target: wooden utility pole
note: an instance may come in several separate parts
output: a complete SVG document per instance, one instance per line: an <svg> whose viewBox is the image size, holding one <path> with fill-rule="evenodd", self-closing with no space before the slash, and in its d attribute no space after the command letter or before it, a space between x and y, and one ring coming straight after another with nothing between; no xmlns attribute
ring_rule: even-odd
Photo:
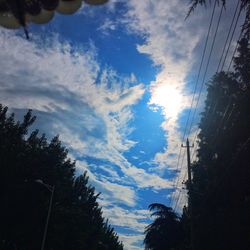
<svg viewBox="0 0 250 250"><path fill-rule="evenodd" d="M193 213L192 200L193 188L192 184L191 169L190 151L190 147L195 147L193 146L194 145L190 146L188 138L187 137L186 146L182 145L181 146L185 148L187 148L187 162L188 180L189 195L188 200L188 205L190 213L190 231L191 249L194 250L195 250L194 237L194 226Z"/></svg>

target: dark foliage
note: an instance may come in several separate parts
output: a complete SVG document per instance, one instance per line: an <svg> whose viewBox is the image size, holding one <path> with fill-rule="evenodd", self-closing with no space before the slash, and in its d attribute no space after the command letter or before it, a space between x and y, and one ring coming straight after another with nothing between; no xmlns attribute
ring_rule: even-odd
<svg viewBox="0 0 250 250"><path fill-rule="evenodd" d="M193 165L193 206L195 217L195 229L196 249L231 250L235 249L242 250L250 249L250 239L249 235L250 229L250 167L249 163L250 145L250 114L249 110L250 104L250 71L250 49L247 39L242 39L238 50L239 54L235 59L234 72L230 73L221 72L214 76L209 84L205 110L202 115L200 126L198 160Z"/></svg>
<svg viewBox="0 0 250 250"><path fill-rule="evenodd" d="M154 203L149 206L149 210L152 211L151 216L155 217L154 221L150 225L146 227L145 232L145 237L144 242L146 250L171 250L169 249L175 250L180 249L179 247L181 242L182 236L182 230L180 221L179 217L175 214L171 208L159 203Z"/></svg>
<svg viewBox="0 0 250 250"><path fill-rule="evenodd" d="M189 207L184 207L180 221L171 209L160 204L152 204L149 210L157 210L152 215L157 217L146 229L145 245L148 250L164 250L168 249L177 250L245 250L250 249L250 167L249 159L250 153L250 51L248 39L244 38L239 42L238 55L234 60L234 72L220 72L214 76L208 85L208 94L199 126L200 130L198 137L199 148L197 154L197 161L192 164L193 180L192 190L188 190L193 210L193 236L191 242L191 219Z"/></svg>
<svg viewBox="0 0 250 250"><path fill-rule="evenodd" d="M67 150L61 143L57 135L49 143L44 135L40 136L38 130L28 133L28 128L35 120L30 110L25 114L23 122L16 122L14 119L14 114L8 115L7 108L0 105L0 196L1 200L0 213L0 249L22 249L33 250L40 249L51 195L51 191L45 186L41 184L41 180L45 183L55 187L52 209L46 242L45 249L76 250L80 249L97 250L123 250L122 244L119 240L117 235L102 216L102 211L98 204L97 199L98 195L93 187L88 184L88 178L86 173L75 178L75 163L67 158Z"/></svg>

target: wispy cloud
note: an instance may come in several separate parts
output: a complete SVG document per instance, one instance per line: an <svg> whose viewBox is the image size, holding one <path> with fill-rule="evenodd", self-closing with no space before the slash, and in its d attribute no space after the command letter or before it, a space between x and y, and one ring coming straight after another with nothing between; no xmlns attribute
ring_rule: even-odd
<svg viewBox="0 0 250 250"><path fill-rule="evenodd" d="M148 210L141 210L127 209L116 207L109 206L109 209L105 209L104 212L107 218L110 218L110 222L114 225L117 226L125 228L123 229L128 229L129 231L133 231L137 233L137 234L142 233L144 232L145 228L148 224L149 217L149 213Z"/></svg>
<svg viewBox="0 0 250 250"><path fill-rule="evenodd" d="M170 168L176 169L176 156L181 143L182 137L178 122L178 117L180 113L189 107L190 103L190 98L185 89L186 79L194 62L193 51L199 41L199 35L191 28L195 20L184 21L187 10L187 5L178 1L167 1L162 0L158 1L136 1L132 0L128 2L129 8L127 15L128 20L127 24L131 32L134 32L144 37L145 41L143 44L138 44L137 48L140 53L148 54L154 64L160 67L160 71L156 76L155 80L151 82L151 99L148 105L154 108L161 107L166 120L162 123L162 127L166 132L166 140L167 146L165 152L157 153L154 160L159 164L159 169ZM180 100L175 99L180 98Z"/></svg>
<svg viewBox="0 0 250 250"><path fill-rule="evenodd" d="M150 82L148 88L151 94L151 98L147 104L150 109L161 111L165 120L160 127L164 130L166 143L164 150L155 154L152 160L146 159L148 170L143 163L137 165L130 162L125 156L138 142L129 137L134 129L129 125L136 115L133 108L144 95L146 89L145 84L139 82L134 74L121 76L111 67L101 67L98 61L98 50L91 42L83 47L73 47L67 42L62 42L56 35L45 40L34 36L32 41L27 41L6 31L0 30L1 59L0 64L0 97L3 104L7 105L18 113L22 113L28 108L32 108L38 116L37 124L42 132L46 132L49 137L59 133L62 141L70 148L70 156L79 159L77 164L78 172L87 170L92 184L102 193L100 203L103 207L104 215L110 218L111 224L131 231L120 235L125 244L125 249L134 250L142 249L143 234L144 228L148 222L148 212L137 206L140 200L139 191L149 190L153 192L159 192L163 189L172 188L175 180L167 180L162 177L165 170L176 169L178 157L182 139L180 116L190 105L190 89L187 93L187 78L194 65L197 65L197 53L200 52L201 36L205 33L202 29L202 20L207 20L207 15L198 14L184 22L188 7L180 0L146 0L142 1L134 0L114 0L99 9L114 14L121 5L125 4L127 8L114 18L107 15L98 29L105 35L109 35L120 28L126 28L129 34L136 34L142 38L140 44L135 45L139 53L149 56L158 70L154 80ZM186 169L182 168L179 173L178 189L173 195L173 199L178 199ZM94 18L96 9L85 6L77 14ZM185 204L185 193L181 192L180 200L177 209L181 210L181 204ZM140 150L140 155L144 156L147 148ZM96 163L95 158L103 163Z"/></svg>
<svg viewBox="0 0 250 250"><path fill-rule="evenodd" d="M113 21L107 18L106 18L103 23L103 24L97 29L103 33L101 34L107 35L111 34L109 33L116 30L117 29L117 25L116 22Z"/></svg>
<svg viewBox="0 0 250 250"><path fill-rule="evenodd" d="M125 250L139 250L143 249L143 242L144 236L140 234L139 235L135 234L121 234L120 237L123 242L126 242L126 246L129 246L129 248L125 247Z"/></svg>
<svg viewBox="0 0 250 250"><path fill-rule="evenodd" d="M133 74L121 78L112 68L100 68L98 61L95 47L91 44L86 48L74 48L66 42L62 43L56 36L40 42L39 37L33 37L32 41L28 41L5 30L0 30L0 42L2 50L0 52L1 59L0 66L1 70L0 89L0 97L3 104L9 106L19 117L30 107L38 117L36 126L49 137L60 133L60 138L69 149L72 157L80 159L77 164L79 173L83 170L88 170L91 182L102 195L101 203L105 208L108 203L113 205L113 210L118 209L123 205L130 207L136 206L138 201L137 190L141 188L153 188L157 190L171 187L171 183L155 174L148 173L145 169L140 168L131 163L122 155L137 143L127 137L134 129L127 125L135 117L131 107L136 104L144 94L145 88L143 84L138 82ZM94 159L104 160L116 168L109 168L103 176L92 171L85 159L86 157ZM127 226L133 227L141 232L146 224L137 217L132 217L132 212L128 217ZM121 220L121 226L126 222ZM118 213L116 219L118 220Z"/></svg>

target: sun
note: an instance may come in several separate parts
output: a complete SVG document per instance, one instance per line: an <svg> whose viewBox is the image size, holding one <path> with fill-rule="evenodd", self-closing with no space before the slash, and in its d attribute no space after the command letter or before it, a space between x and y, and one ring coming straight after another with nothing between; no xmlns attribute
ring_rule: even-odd
<svg viewBox="0 0 250 250"><path fill-rule="evenodd" d="M178 90L175 86L171 86L170 84L159 84L150 89L152 90L152 94L151 98L150 103L162 107L164 111L164 114L169 118L177 117L177 116L181 110L183 105L183 98L181 93L179 89Z"/></svg>

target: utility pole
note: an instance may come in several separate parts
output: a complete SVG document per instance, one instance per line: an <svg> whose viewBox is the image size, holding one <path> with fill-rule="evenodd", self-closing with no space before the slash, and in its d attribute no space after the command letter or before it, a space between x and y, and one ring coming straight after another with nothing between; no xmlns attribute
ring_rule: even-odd
<svg viewBox="0 0 250 250"><path fill-rule="evenodd" d="M193 146L194 145L190 146L188 138L187 137L186 146L182 145L184 144L180 145L185 148L187 148L187 162L188 180L189 194L188 201L188 205L190 213L190 231L191 249L194 250L195 250L194 237L194 226L193 213L192 200L193 188L192 184L191 169L190 152L190 147L195 147Z"/></svg>

